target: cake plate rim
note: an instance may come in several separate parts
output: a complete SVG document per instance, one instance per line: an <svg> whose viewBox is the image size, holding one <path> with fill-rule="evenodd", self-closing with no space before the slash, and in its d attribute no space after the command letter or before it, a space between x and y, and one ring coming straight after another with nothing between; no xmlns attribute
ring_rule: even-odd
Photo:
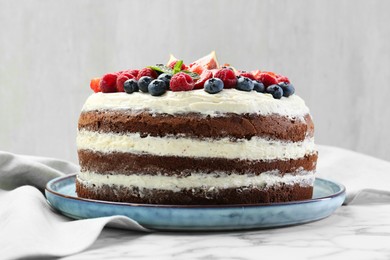
<svg viewBox="0 0 390 260"><path fill-rule="evenodd" d="M258 229L288 226L307 223L328 217L343 204L346 196L346 190L345 186L335 181L322 178L315 178L314 189L323 188L331 190L324 196L315 197L311 199L298 201L271 203L216 205L175 205L143 204L105 201L81 198L63 188L73 188L77 173L51 179L47 184L45 190L46 199L49 205L62 214L74 219L84 219L117 215L123 215L128 217L146 228L158 230L187 231L207 231L247 229ZM210 224L205 222L210 220Z"/></svg>

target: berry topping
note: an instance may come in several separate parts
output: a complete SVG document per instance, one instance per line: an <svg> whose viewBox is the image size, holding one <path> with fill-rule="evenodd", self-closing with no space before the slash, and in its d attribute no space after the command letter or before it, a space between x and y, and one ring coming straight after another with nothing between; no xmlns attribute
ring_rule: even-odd
<svg viewBox="0 0 390 260"><path fill-rule="evenodd" d="M135 77L131 74L125 73L127 72L123 72L117 76L116 85L117 91L120 92L124 92L124 82L128 80L129 79L133 78Z"/></svg>
<svg viewBox="0 0 390 260"><path fill-rule="evenodd" d="M187 74L183 72L180 72L172 76L170 83L170 89L173 91L185 91L192 90L194 87L194 82L192 78Z"/></svg>
<svg viewBox="0 0 390 260"><path fill-rule="evenodd" d="M254 75L253 77L252 73L244 71L238 71L237 74L237 76L245 77L251 79L251 80L255 80Z"/></svg>
<svg viewBox="0 0 390 260"><path fill-rule="evenodd" d="M166 92L167 88L166 84L164 81L159 79L154 79L148 86L148 92L153 96L160 96L164 94Z"/></svg>
<svg viewBox="0 0 390 260"><path fill-rule="evenodd" d="M140 80L141 77L146 76L150 77L154 79L156 79L158 77L157 72L150 68L144 68L139 71L137 76L137 80Z"/></svg>
<svg viewBox="0 0 390 260"><path fill-rule="evenodd" d="M294 86L290 83L284 82L279 83L277 84L282 88L283 92L283 96L286 97L288 97L292 95L293 93L294 95L295 90Z"/></svg>
<svg viewBox="0 0 390 260"><path fill-rule="evenodd" d="M176 64L179 62L179 59L178 59L171 54L169 60L167 64L167 68L168 67L172 69L174 69ZM189 68L181 61L180 60L181 65L180 63L180 70L186 70Z"/></svg>
<svg viewBox="0 0 390 260"><path fill-rule="evenodd" d="M148 92L148 85L150 84L153 79L154 78L152 78L148 76L142 76L138 81L138 85L139 89L143 92Z"/></svg>
<svg viewBox="0 0 390 260"><path fill-rule="evenodd" d="M254 84L252 80L246 77L240 76L239 76L237 80L236 90L237 89L243 91L248 91L248 92L253 90L254 86Z"/></svg>
<svg viewBox="0 0 390 260"><path fill-rule="evenodd" d="M213 77L213 73L209 70L204 70L200 75L200 77L195 83L194 89L202 89L204 86L205 82L209 79Z"/></svg>
<svg viewBox="0 0 390 260"><path fill-rule="evenodd" d="M251 74L254 76L255 80L259 80L260 76L261 73L263 73L259 70L253 70L255 71L251 71Z"/></svg>
<svg viewBox="0 0 390 260"><path fill-rule="evenodd" d="M287 77L283 76L280 76L280 74L277 78L277 82L279 83L283 82L290 83L289 79Z"/></svg>
<svg viewBox="0 0 390 260"><path fill-rule="evenodd" d="M278 83L276 79L275 74L270 72L262 72L261 74L260 72L259 79L257 79L265 85L265 87L267 87Z"/></svg>
<svg viewBox="0 0 390 260"><path fill-rule="evenodd" d="M124 82L124 91L129 94L130 94L134 92L138 92L139 90L138 83L135 78L131 78Z"/></svg>
<svg viewBox="0 0 390 260"><path fill-rule="evenodd" d="M195 61L190 64L188 70L192 72L194 72L200 75L204 70L208 70L217 69L219 66L216 55L215 51L212 51L211 53Z"/></svg>
<svg viewBox="0 0 390 260"><path fill-rule="evenodd" d="M109 73L109 74L104 75L100 81L99 85L102 92L104 93L108 93L117 92L116 85L117 75L113 73Z"/></svg>
<svg viewBox="0 0 390 260"><path fill-rule="evenodd" d="M224 88L224 84L222 80L218 78L211 78L207 80L206 81L204 84L204 89L207 93L214 94L220 92Z"/></svg>
<svg viewBox="0 0 390 260"><path fill-rule="evenodd" d="M135 69L129 69L107 74L100 78L95 78L91 80L90 87L95 93L100 92L106 93L115 92L121 92L132 93L136 91L148 92L154 96L158 96L163 95L167 90L176 91L188 91L194 89L203 89L207 92L212 94L220 92L225 88L230 89L234 88L241 91L245 91L249 92L253 90L259 93L269 93L276 99L281 99L281 97L288 97L294 94L295 89L286 76L269 71L256 70L250 71L240 70L227 63L219 65L214 51L209 54L193 62L187 67L182 60L177 58L172 55L166 65L161 64L145 67L141 70ZM268 98L271 96L264 96Z"/></svg>
<svg viewBox="0 0 390 260"><path fill-rule="evenodd" d="M138 69L129 69L131 70L126 70L122 73L130 74L134 76L134 78L137 78L139 71Z"/></svg>
<svg viewBox="0 0 390 260"><path fill-rule="evenodd" d="M90 87L95 93L100 92L101 92L100 85L99 87L100 79L101 78L93 78L90 82Z"/></svg>
<svg viewBox="0 0 390 260"><path fill-rule="evenodd" d="M254 90L258 92L264 93L265 92L265 88L264 84L256 80L253 80L254 86L253 90Z"/></svg>
<svg viewBox="0 0 390 260"><path fill-rule="evenodd" d="M272 95L274 99L279 99L283 96L283 92L282 88L278 85L271 85L266 88L266 93L268 93Z"/></svg>
<svg viewBox="0 0 390 260"><path fill-rule="evenodd" d="M237 79L233 70L228 68L223 68L221 69L215 73L215 77L220 79L222 80L224 84L224 88L228 89L229 88L233 88L236 86L237 80Z"/></svg>
<svg viewBox="0 0 390 260"><path fill-rule="evenodd" d="M164 83L165 81L166 87L166 89L169 89L170 81L172 77L172 75L165 73L163 73L159 75L157 79L162 80Z"/></svg>
<svg viewBox="0 0 390 260"><path fill-rule="evenodd" d="M172 61L168 66L169 67L172 69L174 69L175 66L178 61L177 59L176 61ZM181 70L185 70L189 68L183 63L182 62L180 69Z"/></svg>

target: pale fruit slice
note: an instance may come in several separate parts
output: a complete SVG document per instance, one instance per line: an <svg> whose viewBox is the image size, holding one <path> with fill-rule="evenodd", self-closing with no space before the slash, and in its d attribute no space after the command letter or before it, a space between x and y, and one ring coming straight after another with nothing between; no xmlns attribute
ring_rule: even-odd
<svg viewBox="0 0 390 260"><path fill-rule="evenodd" d="M166 65L168 66L172 63L177 61L178 59L172 54L171 53L168 61Z"/></svg>
<svg viewBox="0 0 390 260"><path fill-rule="evenodd" d="M259 80L260 76L260 74L263 72L260 70L254 70L250 72L252 73L252 74L256 80Z"/></svg>
<svg viewBox="0 0 390 260"><path fill-rule="evenodd" d="M219 66L216 55L215 51L212 51L211 53L195 61L189 65L189 71L195 72L199 74L199 75L202 74L203 70L208 69L206 70L211 70L219 68Z"/></svg>
<svg viewBox="0 0 390 260"><path fill-rule="evenodd" d="M173 69L176 63L179 59L177 59L174 55L170 54L170 57L168 62L166 66L171 68ZM183 63L181 67L181 70L186 70L188 67Z"/></svg>

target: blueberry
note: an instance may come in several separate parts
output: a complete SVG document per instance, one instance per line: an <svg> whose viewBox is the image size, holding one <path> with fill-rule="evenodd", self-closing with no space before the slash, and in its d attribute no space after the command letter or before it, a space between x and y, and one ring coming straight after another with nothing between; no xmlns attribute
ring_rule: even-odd
<svg viewBox="0 0 390 260"><path fill-rule="evenodd" d="M254 85L251 79L248 79L250 78L240 76L237 80L236 89L243 91L252 91L254 87Z"/></svg>
<svg viewBox="0 0 390 260"><path fill-rule="evenodd" d="M266 92L267 93L272 94L273 98L278 99L279 99L283 96L283 92L282 88L278 85L274 84L275 85L271 85L267 87Z"/></svg>
<svg viewBox="0 0 390 260"><path fill-rule="evenodd" d="M259 81L255 80L253 80L254 86L254 90L258 92L265 93L265 87L263 83Z"/></svg>
<svg viewBox="0 0 390 260"><path fill-rule="evenodd" d="M148 86L152 81L154 79L148 76L142 76L138 81L138 85L139 89L143 92L148 92Z"/></svg>
<svg viewBox="0 0 390 260"><path fill-rule="evenodd" d="M165 73L163 73L159 75L157 79L164 81L166 85L167 89L169 89L170 79L171 81L172 75Z"/></svg>
<svg viewBox="0 0 390 260"><path fill-rule="evenodd" d="M282 88L283 92L283 96L286 97L288 97L292 95L293 93L294 95L295 90L294 86L290 83L285 82L281 82L277 84Z"/></svg>
<svg viewBox="0 0 390 260"><path fill-rule="evenodd" d="M149 85L148 86L148 92L153 96L159 96L163 95L166 91L167 90L166 83L162 80L158 79L154 79L156 80L151 81Z"/></svg>
<svg viewBox="0 0 390 260"><path fill-rule="evenodd" d="M134 92L138 92L139 91L138 84L138 83L135 78L134 80L133 78L131 79L129 79L124 82L124 89L126 93L130 94Z"/></svg>
<svg viewBox="0 0 390 260"><path fill-rule="evenodd" d="M224 84L222 80L218 78L209 78L204 84L204 90L209 93L211 94L215 94L219 92L224 88Z"/></svg>

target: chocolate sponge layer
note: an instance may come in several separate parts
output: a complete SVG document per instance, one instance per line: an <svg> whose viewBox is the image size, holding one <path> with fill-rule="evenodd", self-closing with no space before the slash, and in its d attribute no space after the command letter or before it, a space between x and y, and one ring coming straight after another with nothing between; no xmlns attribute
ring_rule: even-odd
<svg viewBox="0 0 390 260"><path fill-rule="evenodd" d="M76 180L76 191L79 196L84 198L109 201L150 204L181 205L199 205L240 204L270 203L303 200L312 198L313 191L313 187L302 187L298 185L285 185L283 184L265 189L253 187L229 188L209 191L202 189L185 189L178 192L174 192L169 190L159 190L155 189L151 190L125 187L121 186L112 186L104 185L100 187L88 186Z"/></svg>
<svg viewBox="0 0 390 260"><path fill-rule="evenodd" d="M136 113L123 111L96 110L81 113L78 125L79 130L84 129L92 131L120 133L139 133L143 136L154 136L161 137L169 135L177 135L186 136L194 138L215 138L215 139L227 137L234 139L249 139L255 136L296 142L302 141L308 136L313 136L314 128L310 115L306 115L303 120L275 115L266 116L250 114L244 114L240 115L231 113L216 117L204 116L197 114L176 115L160 114L151 114L148 112L142 112Z"/></svg>
<svg viewBox="0 0 390 260"><path fill-rule="evenodd" d="M80 166L82 171L90 171L103 174L108 173L122 174L126 175L135 174L145 174L152 175L161 174L167 176L186 176L194 172L210 173L213 172L220 172L240 174L253 174L258 175L266 171L279 170L280 174L293 173L297 171L314 171L316 167L317 153L312 154L298 159L265 161L261 160L254 161L252 160L227 159L223 158L199 158L168 156L157 156L141 154L124 153L116 152L106 154L89 150L79 150L78 153Z"/></svg>

